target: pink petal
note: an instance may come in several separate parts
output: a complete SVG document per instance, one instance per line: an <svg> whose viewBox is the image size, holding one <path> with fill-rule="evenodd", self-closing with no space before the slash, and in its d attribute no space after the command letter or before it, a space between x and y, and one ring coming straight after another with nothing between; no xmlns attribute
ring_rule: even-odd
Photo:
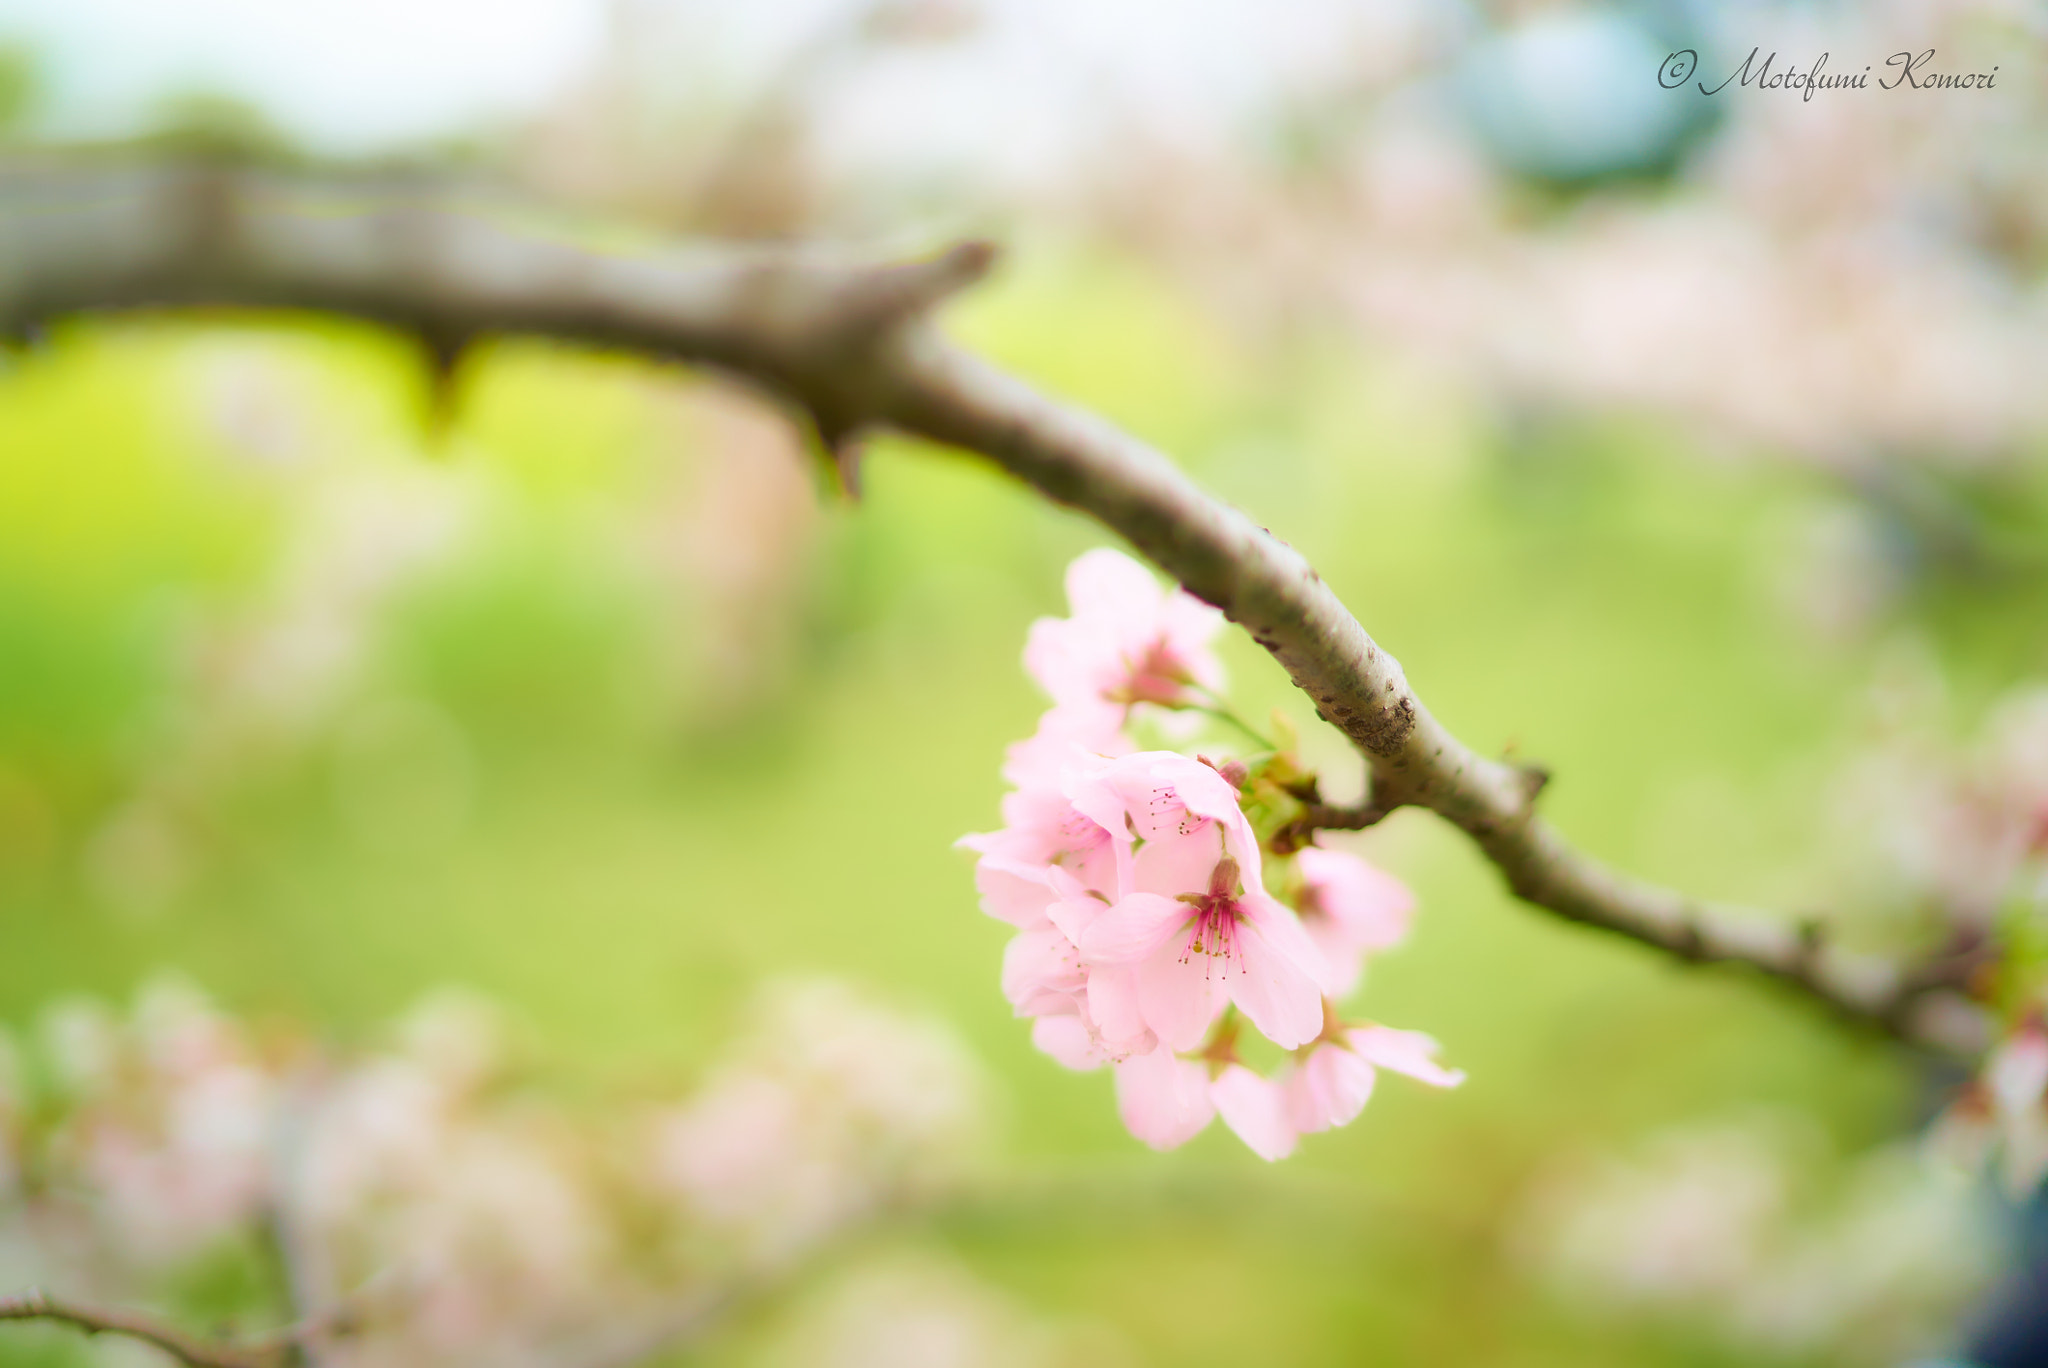
<svg viewBox="0 0 2048 1368"><path fill-rule="evenodd" d="M1321 955L1324 968L1318 976L1318 981L1326 997L1342 1000L1354 990L1363 974L1365 959L1364 951L1324 918L1304 917L1302 927Z"/></svg>
<svg viewBox="0 0 2048 1368"><path fill-rule="evenodd" d="M1294 1049L1318 1037L1323 1027L1323 999L1319 979L1321 960L1286 910L1262 895L1239 901L1246 915L1237 927L1236 944L1239 971L1227 979L1231 999L1264 1035L1285 1049Z"/></svg>
<svg viewBox="0 0 2048 1368"><path fill-rule="evenodd" d="M1083 899L1103 905L1100 899L1091 897L1088 889L1078 876L1071 871L1057 864L1045 866L1045 875L1048 886L1058 900L1071 901Z"/></svg>
<svg viewBox="0 0 2048 1368"><path fill-rule="evenodd" d="M1213 693L1221 691L1225 683L1224 670L1209 645L1223 625L1224 617L1221 611L1178 589L1168 595L1160 610L1161 627L1170 653L1198 683Z"/></svg>
<svg viewBox="0 0 2048 1368"><path fill-rule="evenodd" d="M1164 591L1149 571L1129 556L1108 548L1099 548L1082 554L1069 564L1064 581L1070 607L1076 618L1089 618L1128 632L1144 633L1157 622Z"/></svg>
<svg viewBox="0 0 2048 1368"><path fill-rule="evenodd" d="M1153 839L1171 832L1183 824L1187 815L1224 819L1238 812L1235 791L1214 770L1174 751L1147 751L1120 756L1081 772L1070 773L1062 789L1076 806L1111 832L1126 832L1134 827L1138 838Z"/></svg>
<svg viewBox="0 0 2048 1368"><path fill-rule="evenodd" d="M1128 966L1099 966L1089 970L1086 997L1087 1014L1104 1046L1114 1057L1148 1051L1157 1044L1143 1017L1133 969Z"/></svg>
<svg viewBox="0 0 2048 1368"><path fill-rule="evenodd" d="M983 851L1035 863L1050 863L1066 851L1084 847L1097 840L1107 843L1107 835L1074 810L1057 789L1035 788L1016 788L1001 799L1001 813L1006 828L992 842L976 847Z"/></svg>
<svg viewBox="0 0 2048 1368"><path fill-rule="evenodd" d="M1016 829L1018 825L1005 812L1005 827L992 832L966 834L956 840L955 848L969 849L980 855L997 857L1003 860L1032 865L1042 865L1048 862L1039 848L1043 843L1029 832ZM1002 801L1006 810L1018 794L1006 794Z"/></svg>
<svg viewBox="0 0 2048 1368"><path fill-rule="evenodd" d="M1305 881L1313 888L1321 915L1335 923L1341 936L1366 951L1382 950L1399 943L1408 933L1415 904L1413 893L1402 882L1353 854L1310 846L1298 852L1297 863Z"/></svg>
<svg viewBox="0 0 2048 1368"><path fill-rule="evenodd" d="M1165 591L1147 570L1129 557L1102 548L1085 554L1071 563L1065 579L1072 615L1066 619L1042 618L1030 628L1024 655L1025 670L1063 707L1107 700L1129 687L1137 670L1150 668L1158 654L1165 655L1169 670L1176 667L1211 687L1221 687L1221 669L1207 643L1220 625L1220 614L1181 591Z"/></svg>
<svg viewBox="0 0 2048 1368"><path fill-rule="evenodd" d="M1105 757L1130 752L1133 744L1121 732L1125 708L1096 699L1081 702L1056 705L1042 715L1032 737L1009 745L1001 771L1003 779L1021 789L1037 789L1058 793L1066 769L1098 763Z"/></svg>
<svg viewBox="0 0 2048 1368"><path fill-rule="evenodd" d="M1345 1040L1361 1056L1373 1065L1403 1074L1437 1087L1455 1087L1462 1083L1467 1075L1461 1070L1449 1070L1436 1063L1433 1057L1440 1048L1435 1040L1426 1034L1381 1026L1355 1028L1345 1033Z"/></svg>
<svg viewBox="0 0 2048 1368"><path fill-rule="evenodd" d="M1129 786L1133 816L1140 836L1155 839L1184 832L1191 817L1215 821L1223 830L1226 852L1238 859L1248 886L1256 885L1261 851L1239 803L1238 791L1214 769L1175 751L1141 752L1107 764L1102 773Z"/></svg>
<svg viewBox="0 0 2048 1368"><path fill-rule="evenodd" d="M1147 777L1154 786L1170 789L1173 802L1193 815L1223 822L1243 821L1237 790L1216 771L1199 761L1174 751L1141 753L1149 762L1146 768Z"/></svg>
<svg viewBox="0 0 2048 1368"><path fill-rule="evenodd" d="M1102 765L1083 770L1070 770L1062 778L1062 792L1073 807L1119 840L1127 843L1131 841L1133 803L1141 800L1145 784L1143 767L1149 752L1119 757Z"/></svg>
<svg viewBox="0 0 2048 1368"><path fill-rule="evenodd" d="M965 838L960 844L1006 861L1061 870L1080 880L1083 885L1113 893L1115 886L1116 855L1111 834L1080 813L1057 790L1019 789L1006 794L1001 802L1005 828L997 832Z"/></svg>
<svg viewBox="0 0 2048 1368"><path fill-rule="evenodd" d="M1172 1149L1202 1131L1214 1114L1206 1069L1199 1061L1181 1060L1169 1049L1162 1048L1147 1054L1135 1055L1116 1066L1115 1075L1119 1112L1130 1134L1156 1149Z"/></svg>
<svg viewBox="0 0 2048 1368"><path fill-rule="evenodd" d="M1153 760L1148 771L1154 785L1170 789L1174 807L1162 815L1156 832L1148 831L1142 818L1139 824L1141 834L1164 836L1178 830L1183 820L1175 812L1212 820L1220 828L1225 852L1239 862L1244 887L1258 889L1262 882L1262 849L1240 805L1238 791L1210 766L1176 753L1163 752Z"/></svg>
<svg viewBox="0 0 2048 1368"><path fill-rule="evenodd" d="M1291 1121L1302 1132L1318 1132L1350 1123L1363 1109L1373 1090L1375 1072L1370 1064L1352 1050L1332 1041L1318 1044L1285 1084Z"/></svg>
<svg viewBox="0 0 2048 1368"><path fill-rule="evenodd" d="M1108 909L1108 905L1091 896L1065 898L1048 904L1045 913L1049 922L1078 947L1087 930Z"/></svg>
<svg viewBox="0 0 2048 1368"><path fill-rule="evenodd" d="M1028 675L1059 705L1080 706L1100 705L1103 682L1102 665L1112 657L1100 640L1100 630L1071 619L1041 618L1030 624L1022 662Z"/></svg>
<svg viewBox="0 0 2048 1368"><path fill-rule="evenodd" d="M1248 884L1248 892L1237 901L1245 924L1255 928L1267 944L1311 974L1318 970L1321 952L1307 934L1297 914L1261 889Z"/></svg>
<svg viewBox="0 0 2048 1368"><path fill-rule="evenodd" d="M1158 891L1151 885L1134 882L1132 846L1198 836L1206 820L1221 828L1222 850L1238 860L1245 887L1258 887L1261 876L1261 853L1253 832L1239 805L1235 789L1210 767L1174 752L1156 751L1120 756L1084 770L1068 770L1062 790L1072 807L1116 840L1119 887L1125 891Z"/></svg>
<svg viewBox="0 0 2048 1368"><path fill-rule="evenodd" d="M975 879L982 909L987 914L1021 928L1041 926L1046 922L1046 907L1054 898L1049 872L1045 867L1035 867L994 855L984 855L977 864Z"/></svg>
<svg viewBox="0 0 2048 1368"><path fill-rule="evenodd" d="M1147 958L1185 928L1195 913L1189 905L1167 897L1148 893L1131 893L1094 918L1085 930L1080 950L1091 963L1131 963Z"/></svg>
<svg viewBox="0 0 2048 1368"><path fill-rule="evenodd" d="M1235 964L1221 956L1187 955L1183 943L1177 940L1165 945L1135 967L1137 997L1145 1022L1162 1042L1177 1050L1191 1050L1201 1043L1226 1001Z"/></svg>
<svg viewBox="0 0 2048 1368"><path fill-rule="evenodd" d="M1033 1023L1032 1038L1034 1046L1068 1069L1079 1071L1093 1070L1110 1061L1108 1054L1092 1036L1083 1020L1075 1014L1041 1016Z"/></svg>
<svg viewBox="0 0 2048 1368"><path fill-rule="evenodd" d="M1271 1162L1288 1156L1296 1147L1297 1133L1288 1118L1282 1091L1271 1082L1239 1064L1228 1065L1210 1084L1210 1097L1226 1124L1259 1156Z"/></svg>
<svg viewBox="0 0 2048 1368"><path fill-rule="evenodd" d="M1001 978L1002 992L1025 1015L1035 1014L1032 1006L1043 994L1070 996L1081 991L1087 983L1076 948L1060 930L1050 926L1043 929L1025 931L1012 938L1005 949Z"/></svg>
<svg viewBox="0 0 2048 1368"><path fill-rule="evenodd" d="M1070 772L1064 793L1074 810L1106 832L1113 858L1114 894L1134 889L1131 876L1134 840L1127 821L1128 810L1113 784L1105 781L1099 773L1077 774Z"/></svg>
<svg viewBox="0 0 2048 1368"><path fill-rule="evenodd" d="M1186 834L1171 834L1147 841L1132 857L1128 891L1140 891L1172 898L1184 893L1208 894L1212 874L1225 854L1221 829L1214 823L1205 821Z"/></svg>

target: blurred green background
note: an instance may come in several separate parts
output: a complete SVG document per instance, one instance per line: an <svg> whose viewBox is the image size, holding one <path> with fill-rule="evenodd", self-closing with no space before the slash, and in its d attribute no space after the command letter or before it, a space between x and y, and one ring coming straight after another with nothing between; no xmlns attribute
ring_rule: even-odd
<svg viewBox="0 0 2048 1368"><path fill-rule="evenodd" d="M616 549L662 483L736 461L768 481L807 480L792 444L720 445L663 415L710 382L637 362L504 342L466 359L437 421L418 357L404 341L342 322L231 320L73 322L0 375L0 1009L23 1027L54 996L85 990L120 998L153 969L175 965L243 1013L297 1016L358 1037L433 985L466 983L506 1003L544 1049L597 1079L688 1073L761 978L797 969L841 973L943 1014L992 1065L1008 1096L1006 1166L1017 1186L925 1231L1041 1312L1106 1326L1148 1363L1734 1364L1758 1359L1681 1324L1580 1319L1555 1307L1509 1258L1513 1211L1533 1173L1556 1153L1753 1105L1813 1112L1845 1152L1891 1137L1915 1120L1922 1085L1906 1058L1737 973L1692 970L1512 904L1464 839L1425 813L1401 812L1358 846L1416 885L1423 909L1412 944L1374 967L1360 1009L1437 1035L1472 1081L1444 1096L1386 1083L1361 1121L1268 1168L1219 1127L1167 1157L1144 1152L1116 1123L1107 1074L1071 1075L1033 1052L994 984L1006 928L979 915L958 834L995 825L999 756L1042 707L1016 663L1031 618L1061 611L1060 570L1102 534L961 454L877 441L859 504L818 492L822 515L774 548L797 568L760 608L788 637L736 699L692 693L705 622ZM1492 422L1395 360L1334 334L1254 353L1137 260L1047 242L958 306L948 325L1002 362L1154 440L1313 559L1449 726L1482 750L1540 759L1557 774L1544 803L1572 838L1631 869L1705 894L1774 902L1796 894L1821 827L1814 800L1876 649L1817 647L1778 608L1759 548L1826 490L1790 467L1709 462L1667 425ZM292 510L393 470L423 505L457 487L473 501L469 535L362 611L361 659L314 722L221 759L190 760L221 702L191 644L206 625L258 611L293 561ZM1244 710L1286 709L1338 786L1355 765L1255 649L1233 635L1224 646ZM243 389L291 382L287 437L201 401L223 360ZM1993 685L2039 646L1987 633L1953 661ZM746 1328L700 1361L740 1361Z"/></svg>

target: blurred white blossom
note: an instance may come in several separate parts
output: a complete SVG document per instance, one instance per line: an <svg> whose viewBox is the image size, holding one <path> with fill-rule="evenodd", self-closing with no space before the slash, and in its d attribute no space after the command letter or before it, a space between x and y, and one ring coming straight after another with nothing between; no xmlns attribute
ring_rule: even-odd
<svg viewBox="0 0 2048 1368"><path fill-rule="evenodd" d="M239 1025L215 1011L201 994L181 980L164 978L145 987L125 1024L87 1003L59 1007L45 1021L54 1072L67 1092L65 1113L47 1141L55 1183L84 1197L104 1238L122 1259L152 1267L185 1257L244 1228L260 1215L268 1186L268 1148L276 1098L274 1082Z"/></svg>
<svg viewBox="0 0 2048 1368"><path fill-rule="evenodd" d="M1805 1125L1790 1117L1767 1116L1698 1125L1655 1135L1626 1154L1575 1157L1558 1163L1534 1185L1511 1232L1524 1264L1587 1314L1660 1314L1711 1325L1733 1343L1775 1353L1832 1352L1844 1363L1887 1363L1939 1344L1956 1316L1991 1279L1996 1241L1972 1187L1927 1164L1907 1146L1884 1148L1847 1161L1830 1180L1828 1147Z"/></svg>
<svg viewBox="0 0 2048 1368"><path fill-rule="evenodd" d="M45 1014L38 1061L49 1095L34 1104L0 1038L0 1203L22 1174L19 1199L0 1207L0 1273L80 1295L129 1302L226 1242L275 1251L302 1314L350 1306L352 1329L320 1347L322 1362L387 1366L467 1364L512 1368L604 1361L690 1330L689 1310L787 1274L797 1257L858 1221L940 1193L963 1173L988 1118L989 1088L977 1063L939 1022L904 1016L845 985L820 979L767 991L753 1030L685 1101L591 1114L566 1105L527 1079L499 1009L474 993L444 989L397 1022L385 1047L332 1058L287 1037L266 1042L177 979L148 984L125 1017L83 998Z"/></svg>
<svg viewBox="0 0 2048 1368"><path fill-rule="evenodd" d="M763 995L751 1030L691 1099L658 1119L655 1140L659 1170L699 1217L737 1237L761 1258L783 1258L841 1223L888 1201L913 1198L960 1177L987 1122L988 1083L976 1062L952 1035L930 1021L904 1016L864 999L841 984L823 980L780 984Z"/></svg>
<svg viewBox="0 0 2048 1368"><path fill-rule="evenodd" d="M1928 1141L1932 1155L1972 1176L1987 1169L1996 1175L2006 1194L2017 1204L2030 1199L2048 1175L2048 1023L2044 1023L2041 1001L2047 994L2037 994L2035 1003L2015 1027L1993 1046L1976 1076L1966 1083L1935 1123Z"/></svg>
<svg viewBox="0 0 2048 1368"><path fill-rule="evenodd" d="M928 1259L902 1259L853 1272L836 1280L769 1352L768 1363L807 1368L1082 1368L1108 1368L1136 1361L1126 1348L1102 1332L1087 1333L1049 1323L957 1265Z"/></svg>
<svg viewBox="0 0 2048 1368"><path fill-rule="evenodd" d="M2042 916L2048 900L2048 689L2034 685L2015 688L1994 702L1971 735L1958 736L1947 682L1926 652L1909 646L1886 656L1870 695L1866 739L1851 754L1836 781L1831 809L1833 884L1844 904L1916 929L1938 947L1977 944L1996 933L2005 915Z"/></svg>

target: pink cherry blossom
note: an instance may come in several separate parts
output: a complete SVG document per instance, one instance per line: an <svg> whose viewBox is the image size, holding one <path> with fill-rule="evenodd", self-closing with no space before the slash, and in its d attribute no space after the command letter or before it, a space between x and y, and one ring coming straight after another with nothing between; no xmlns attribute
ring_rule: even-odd
<svg viewBox="0 0 2048 1368"><path fill-rule="evenodd" d="M1342 1124L1359 1114L1382 1066L1447 1086L1461 1078L1434 1063L1428 1038L1374 1027L1343 1029L1327 999L1355 986L1365 956L1403 938L1414 901L1404 886L1354 855L1313 847L1299 851L1298 913L1266 892L1261 843L1240 802L1241 763L1215 764L1166 750L1136 752L1124 726L1137 703L1173 708L1211 704L1222 675L1207 646L1220 617L1185 594L1164 591L1144 568L1116 552L1099 551L1076 560L1067 574L1073 617L1034 624L1025 665L1055 700L1032 736L1005 752L1002 828L958 842L977 853L976 882L984 911L1016 929L1002 956L1001 988L1019 1016L1032 1019L1033 1045L1070 1070L1113 1066L1120 1113L1134 1137L1163 1150L1185 1142L1219 1113L1250 1148L1270 1161L1292 1153L1300 1133ZM1275 1044L1304 1053L1295 1067L1278 1079L1263 1077L1234 1056L1235 1019L1211 1036L1230 1006Z"/></svg>
<svg viewBox="0 0 2048 1368"><path fill-rule="evenodd" d="M1172 751L1150 751L1127 755L1068 772L1064 792L1074 809L1107 834L1114 845L1119 895L1139 890L1173 895L1204 890L1218 858L1233 857L1249 885L1259 885L1261 848L1239 804L1237 790L1210 766Z"/></svg>
<svg viewBox="0 0 2048 1368"><path fill-rule="evenodd" d="M1058 790L1021 790L1007 794L1003 802L1005 825L996 832L963 837L959 845L1013 865L1060 868L1075 877L1081 887L1111 896L1115 891L1116 865L1112 835L1075 809Z"/></svg>
<svg viewBox="0 0 2048 1368"><path fill-rule="evenodd" d="M1108 718L1103 711L1092 707L1064 708L1056 706L1043 714L1032 736L1007 746L1001 773L1004 780L1020 790L1060 791L1066 769L1101 757L1127 754L1136 748L1120 728L1120 718Z"/></svg>
<svg viewBox="0 0 2048 1368"><path fill-rule="evenodd" d="M1007 945L1003 960L1001 982L1003 992L1021 1016L1031 1017L1074 1013L1080 995L1086 991L1087 980L1076 945L1055 925L1049 923L1041 928L1019 932Z"/></svg>
<svg viewBox="0 0 2048 1368"><path fill-rule="evenodd" d="M1207 1066L1199 1060L1182 1059L1163 1046L1151 1053L1134 1055L1115 1066L1115 1081L1120 1116L1132 1135L1156 1149L1171 1149L1187 1141L1207 1126L1215 1112Z"/></svg>
<svg viewBox="0 0 2048 1368"><path fill-rule="evenodd" d="M1226 1065L1209 1084L1210 1099L1226 1124L1256 1154L1271 1162L1289 1156L1296 1146L1298 1132L1289 1115L1287 1099L1281 1088L1238 1062Z"/></svg>
<svg viewBox="0 0 2048 1368"><path fill-rule="evenodd" d="M1020 928L1005 949L1001 979L1002 990L1020 1017L1061 1017L1072 1023L1033 1033L1041 1048L1070 1067L1088 1067L1152 1049L1157 1041L1140 1016L1119 1006L1132 995L1109 993L1107 1017L1091 1011L1091 983L1121 977L1129 977L1129 969L1090 969L1082 962L1077 939L1109 907L1104 897L1088 890L1076 877L1057 865L1033 865L988 852L979 861L976 875L985 911ZM963 838L963 843L1000 847L1004 832L992 836ZM1076 1029L1087 1039L1085 1049L1073 1036Z"/></svg>
<svg viewBox="0 0 2048 1368"><path fill-rule="evenodd" d="M1004 826L995 832L964 836L956 844L981 854L976 877L985 912L1026 929L1042 923L1045 904L1072 891L1054 884L1051 869L1064 870L1081 890L1093 890L1108 898L1114 896L1116 859L1111 833L1077 809L1065 794L1067 783L1107 763L1104 754L1088 749L1061 728L1042 724L1038 736L1012 747L1005 775L1021 786L1003 797Z"/></svg>
<svg viewBox="0 0 2048 1368"><path fill-rule="evenodd" d="M975 872L984 910L1020 929L1005 951L1002 988L1020 1016L1072 1018L1070 1022L1034 1034L1063 1063L1111 1061L1151 1050L1158 1042L1140 1015L1123 1007L1132 994L1115 992L1108 979L1129 978L1129 969L1090 970L1081 960L1077 942L1087 926L1107 908L1118 886L1118 865L1127 863L1110 833L1074 807L1062 791L1041 789L1010 794L1004 813L1013 823L996 832L962 838L961 845L982 852ZM1078 751L1060 773L1070 788L1109 762ZM1108 994L1099 1012L1093 997ZM1074 1032L1086 1033L1085 1048Z"/></svg>
<svg viewBox="0 0 2048 1368"><path fill-rule="evenodd" d="M1083 554L1068 567L1066 585L1072 617L1040 619L1032 625L1024 655L1025 668L1061 708L1121 721L1133 703L1154 703L1176 708L1196 701L1195 687L1212 692L1222 688L1222 669L1208 645L1222 623L1221 613L1184 592L1164 590L1143 566L1115 550L1099 549Z"/></svg>
<svg viewBox="0 0 2048 1368"><path fill-rule="evenodd" d="M1296 903L1304 930L1322 953L1328 970L1321 986L1330 997L1343 997L1357 985L1365 955L1392 947L1405 938L1414 910L1414 897L1406 885L1355 855L1311 845L1300 850L1295 858L1304 884Z"/></svg>
<svg viewBox="0 0 2048 1368"><path fill-rule="evenodd" d="M1032 1039L1034 1046L1067 1068L1079 1071L1095 1070L1112 1061L1110 1056L1086 1021L1076 1012L1040 1016L1033 1022Z"/></svg>
<svg viewBox="0 0 2048 1368"><path fill-rule="evenodd" d="M1144 752L1109 760L1083 773L1071 773L1067 793L1075 808L1110 834L1116 855L1118 900L1074 930L1089 970L1088 1012L1100 1027L1134 1033L1138 1023L1176 1050L1193 1049L1228 1001L1236 1002L1262 1032L1289 1049L1314 1037L1321 1025L1320 956L1290 912L1259 887L1260 849L1232 786L1211 768L1174 752Z"/></svg>
<svg viewBox="0 0 2048 1368"><path fill-rule="evenodd" d="M1290 1123L1301 1133L1316 1133L1349 1124L1361 1113L1373 1090L1377 1072L1370 1063L1341 1040L1319 1042L1286 1081L1285 1090Z"/></svg>
<svg viewBox="0 0 2048 1368"><path fill-rule="evenodd" d="M1052 866L1005 853L1016 845L1007 831L961 837L956 845L981 852L974 875L982 909L989 916L1023 929L1032 929L1046 924L1046 908L1060 896L1053 883Z"/></svg>
<svg viewBox="0 0 2048 1368"><path fill-rule="evenodd" d="M1136 994L1121 985L1132 974L1128 968L1109 966L1088 967L1082 962L1077 943L1091 923L1105 912L1107 906L1091 896L1075 896L1049 903L1044 926L1020 932L1005 950L1002 986L1021 1017L1074 1017L1091 1039L1090 1055L1111 1061L1154 1049L1157 1039L1133 1005ZM1056 1059L1075 1052L1067 1036L1060 1036Z"/></svg>
<svg viewBox="0 0 2048 1368"><path fill-rule="evenodd" d="M1128 994L1146 1025L1171 1047L1184 1050L1197 1046L1227 1001L1236 1004L1262 1033L1284 1048L1295 1048L1314 1038L1321 1025L1321 996L1316 977L1320 958L1285 908L1264 893L1243 890L1235 862L1225 857L1215 865L1208 892L1182 899L1146 892L1131 893L1093 922L1082 940L1083 955L1100 966L1131 965L1135 971L1113 991ZM1091 1003L1105 996L1097 985L1110 980L1091 977Z"/></svg>
<svg viewBox="0 0 2048 1368"><path fill-rule="evenodd" d="M1320 1040L1284 1085L1288 1119L1295 1129L1308 1134L1346 1125L1360 1114L1373 1090L1378 1068L1401 1073L1437 1087L1456 1087L1465 1080L1463 1071L1445 1069L1433 1059L1440 1046L1426 1034L1381 1026L1360 1026Z"/></svg>
<svg viewBox="0 0 2048 1368"><path fill-rule="evenodd" d="M1353 1027L1343 1037L1351 1048L1378 1068L1393 1071L1438 1088L1456 1088L1465 1081L1465 1071L1445 1068L1433 1058L1441 1048L1434 1038L1424 1033L1376 1025Z"/></svg>
<svg viewBox="0 0 2048 1368"><path fill-rule="evenodd" d="M1102 1049L1116 1060L1134 1053L1146 1053L1155 1048L1159 1039L1140 1008L1134 970L1128 965L1094 965L1088 971L1088 992L1081 1005L1081 1014L1093 1030Z"/></svg>

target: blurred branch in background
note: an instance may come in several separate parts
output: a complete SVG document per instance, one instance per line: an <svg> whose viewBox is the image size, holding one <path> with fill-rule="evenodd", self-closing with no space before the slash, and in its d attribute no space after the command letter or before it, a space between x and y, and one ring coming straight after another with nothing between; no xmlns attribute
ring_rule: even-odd
<svg viewBox="0 0 2048 1368"><path fill-rule="evenodd" d="M989 1136L993 1091L979 1061L940 1023L889 1010L837 981L782 982L759 996L749 1030L728 1045L694 1090L589 1116L555 1095L514 1052L493 1006L468 994L441 992L398 1023L392 1045L314 1060L307 1044L224 1016L183 983L158 979L124 1020L93 1001L61 1003L46 1016L39 1049L18 1051L0 1034L12 1081L0 1095L0 1273L80 1290L78 1297L34 1290L0 1301L0 1320L41 1320L145 1340L195 1368L474 1363L623 1368L717 1334L735 1317L800 1292L853 1247L915 1224L967 1189ZM291 1317L288 1330L202 1339L134 1306L161 1303L164 1276L246 1260L254 1266L219 1324ZM266 1235L282 1215L292 1231L289 1252ZM276 1151L297 1150L297 1172L280 1172Z"/></svg>
<svg viewBox="0 0 2048 1368"><path fill-rule="evenodd" d="M1093 514L1246 629L1368 758L1372 811L1427 806L1469 833L1524 900L1691 960L1741 963L1794 986L1851 1020L1939 1050L1969 1053L1985 1042L1982 1016L1959 994L1979 962L1952 946L1913 966L1848 952L1818 922L1793 923L1633 881L1577 851L1536 814L1533 770L1481 758L1447 733L1409 689L1402 672L1291 548L1194 485L1166 457L1090 415L1059 406L945 341L929 321L931 310L987 271L993 250L974 242L922 261L880 266L795 250L605 250L421 195L344 182L290 181L212 166L162 166L115 172L32 171L14 176L0 200L0 324L20 332L65 314L94 310L214 306L331 310L375 319L421 335L433 356L449 358L478 336L525 332L707 364L755 381L806 414L849 488L858 488L860 435L887 427L983 454L1054 499Z"/></svg>
<svg viewBox="0 0 2048 1368"><path fill-rule="evenodd" d="M0 1321L43 1320L71 1325L90 1335L118 1335L150 1344L191 1368L280 1368L298 1361L295 1340L248 1346L218 1344L191 1338L159 1320L131 1312L90 1306L54 1297L35 1289L17 1296L0 1298Z"/></svg>

